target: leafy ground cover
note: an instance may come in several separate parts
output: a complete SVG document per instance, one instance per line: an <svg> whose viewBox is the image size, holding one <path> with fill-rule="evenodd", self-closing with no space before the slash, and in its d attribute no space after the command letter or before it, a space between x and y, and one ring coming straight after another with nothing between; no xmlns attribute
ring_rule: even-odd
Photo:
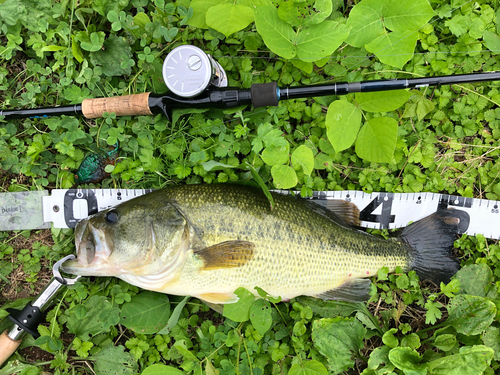
<svg viewBox="0 0 500 375"><path fill-rule="evenodd" d="M0 93L2 109L80 103L84 98L166 91L161 75L162 60L174 46L193 43L214 56L227 72L230 85L247 88L253 83L277 81L280 86L330 82L429 76L500 70L500 14L498 1L392 0L333 1L203 0L92 0L0 0ZM268 187L295 188L307 197L314 190L353 190L397 192L436 192L499 200L500 83L492 82L403 91L284 101L274 108L195 111L177 111L171 123L161 116L115 117L112 113L97 121L68 117L2 121L0 127L0 153L2 192L74 187L74 172L87 153L120 142L120 158L110 177L94 188L159 188L175 183L220 183L250 180L255 171ZM130 374L309 374L345 373L382 374L492 374L499 371L500 349L499 242L464 235L454 243L463 268L449 285L421 284L413 272L390 275L383 268L375 278L370 304L362 305L299 298L286 303L271 299L254 301L245 290L238 290L241 301L219 315L196 300L149 293L112 278L87 278L63 292L48 314L39 339L25 338L22 349L0 373L61 373ZM74 251L72 230L0 233L1 319L7 307L21 307L50 279L50 264Z"/></svg>

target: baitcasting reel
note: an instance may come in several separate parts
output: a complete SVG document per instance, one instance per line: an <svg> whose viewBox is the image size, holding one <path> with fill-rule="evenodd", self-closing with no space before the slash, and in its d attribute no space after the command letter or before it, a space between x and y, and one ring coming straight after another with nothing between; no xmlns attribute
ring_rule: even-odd
<svg viewBox="0 0 500 375"><path fill-rule="evenodd" d="M183 45L172 50L167 56L164 61L162 73L165 84L171 92L181 97L191 98L196 96L203 92L209 85L216 87L227 87L228 82L226 74L224 70L218 62L199 48L191 45Z"/></svg>

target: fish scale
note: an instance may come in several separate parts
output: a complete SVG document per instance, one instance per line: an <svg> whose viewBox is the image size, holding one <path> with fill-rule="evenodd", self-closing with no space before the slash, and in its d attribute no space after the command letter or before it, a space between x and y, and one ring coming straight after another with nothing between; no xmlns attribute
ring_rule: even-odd
<svg viewBox="0 0 500 375"><path fill-rule="evenodd" d="M140 287L170 294L193 296L210 303L231 303L237 299L233 291L242 286L257 296L256 285L272 295L288 299L301 295L308 295L326 299L360 301L369 299L370 282L364 278L375 275L380 268L386 266L391 273L399 266L405 270L414 268L420 276L437 282L446 281L458 270L458 263L450 254L449 250L458 234L458 223L465 218L453 210L440 211L407 227L397 239L387 240L367 234L348 225L346 221L354 216L343 211L352 208L351 204L343 202L336 209L336 213L303 199L273 193L274 205L272 210L266 196L258 189L237 185L183 185L155 191L100 212L78 223L75 234L77 245L78 260L66 262L62 267L65 272L83 275L115 276Z"/></svg>

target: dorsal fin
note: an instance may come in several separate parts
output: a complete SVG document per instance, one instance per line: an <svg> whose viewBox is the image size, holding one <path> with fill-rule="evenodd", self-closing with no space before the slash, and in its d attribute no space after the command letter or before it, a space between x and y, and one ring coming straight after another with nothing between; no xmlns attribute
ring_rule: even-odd
<svg viewBox="0 0 500 375"><path fill-rule="evenodd" d="M236 240L234 241L228 241L217 244L195 251L195 255L199 256L203 261L204 264L201 270L211 270L215 269L240 267L244 265L253 258L255 246L253 242Z"/></svg>
<svg viewBox="0 0 500 375"><path fill-rule="evenodd" d="M328 217L338 223L350 227L359 227L360 223L359 216L360 212L358 208L354 203L338 199L320 199L315 201L305 200L305 201L311 209L320 214Z"/></svg>
<svg viewBox="0 0 500 375"><path fill-rule="evenodd" d="M343 200L333 199L329 199L331 200L327 200L325 207L336 214L339 217L348 225L358 227L360 224L359 216L360 212L358 208L354 203Z"/></svg>

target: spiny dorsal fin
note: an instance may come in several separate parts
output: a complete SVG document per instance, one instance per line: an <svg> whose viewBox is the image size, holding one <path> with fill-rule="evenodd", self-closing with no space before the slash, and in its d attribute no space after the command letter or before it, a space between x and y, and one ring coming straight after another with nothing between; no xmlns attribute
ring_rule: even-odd
<svg viewBox="0 0 500 375"><path fill-rule="evenodd" d="M371 281L368 279L354 279L344 282L343 284L336 288L314 296L314 297L319 298L325 300L337 300L351 302L364 302L370 299Z"/></svg>
<svg viewBox="0 0 500 375"><path fill-rule="evenodd" d="M215 269L240 267L244 265L253 258L255 246L253 242L235 240L237 241L227 241L195 251L195 254L201 258L204 264L201 270L211 270Z"/></svg>

